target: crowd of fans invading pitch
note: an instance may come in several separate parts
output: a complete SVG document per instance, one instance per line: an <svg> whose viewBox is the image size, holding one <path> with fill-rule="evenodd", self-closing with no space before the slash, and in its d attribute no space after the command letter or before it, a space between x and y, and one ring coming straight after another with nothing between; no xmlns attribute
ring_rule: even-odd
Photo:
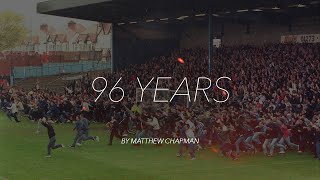
<svg viewBox="0 0 320 180"><path fill-rule="evenodd" d="M45 90L35 89L29 92L19 88L12 89L7 93L3 93L1 98L2 106L6 106L15 101L19 109L24 111L31 119L36 120L44 114L60 123L75 120L78 112L85 111L88 119L103 122L107 122L114 118L122 122L120 130L122 134L137 130L137 137L145 136L154 130L153 123L149 123L150 126L141 126L139 118L133 118L123 105L131 109L133 113L145 120L156 118L160 126L159 136L181 136L181 129L184 123L189 124L200 139L200 145L204 147L212 143L220 143L222 152L234 158L243 150L250 152L256 149L262 149L266 155L273 156L275 147L282 153L289 147L301 151L312 151L316 157L320 159L320 74L320 44L269 44L261 46L240 46L222 47L215 50L212 65L212 71L208 74L208 55L206 50L200 49L185 49L176 51L166 57L157 57L141 65L131 65L125 69L114 73L106 73L101 75L108 80L107 93L121 76L122 78L118 87L122 87L125 91L125 96L121 103L112 103L108 98L102 97L96 102L93 101L98 95L93 90L91 85L94 77L86 76L66 86L64 94L58 94ZM136 103L136 88L140 88L135 77L139 77L144 87L153 77L168 76L173 78L159 85L176 91L183 78L187 76L190 91L196 89L197 78L202 76L210 78L214 82L219 76L229 76L233 81L224 81L221 86L226 88L230 94L229 100L224 103L209 103L202 97L198 96L200 103L195 103L189 108L175 101L171 103L163 103L155 108L142 103ZM223 99L223 94L214 86L207 96ZM96 89L103 89L104 81L98 81L95 85ZM178 56L185 60L184 65L177 62ZM117 93L113 93L114 99L121 98ZM148 86L155 89L155 81Z"/></svg>

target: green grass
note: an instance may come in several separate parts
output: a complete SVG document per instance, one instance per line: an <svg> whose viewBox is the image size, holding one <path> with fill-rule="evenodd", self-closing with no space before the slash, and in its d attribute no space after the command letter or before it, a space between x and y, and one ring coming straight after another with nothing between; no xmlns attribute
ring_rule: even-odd
<svg viewBox="0 0 320 180"><path fill-rule="evenodd" d="M0 179L28 180L27 179L35 180L39 179L43 180L86 179L90 180L99 179L105 180L132 179L146 180L157 179L164 179L203 180L207 179L254 180L300 180L304 179L313 180L320 180L320 161L313 159L310 154L298 155L294 153L289 153L284 156L277 156L273 158L267 158L261 155L251 157L247 156L238 161L234 161L221 157L208 150L197 152L197 160L193 161L188 160L187 156L180 158L175 157L177 150L177 145L158 147L147 145L140 147L133 147L130 145L122 145L116 138L113 146L106 146L108 135L101 125L97 124L92 125L91 132L92 135L99 135L101 139L99 143L86 141L83 146L75 149L68 148L53 150L53 156L50 160L45 158L48 138L45 130L39 134L34 133L37 127L36 123L32 123L25 120L21 123L10 122L1 112L0 114ZM55 125L57 143L62 143L68 145L72 142L74 135L71 124L66 125Z"/></svg>

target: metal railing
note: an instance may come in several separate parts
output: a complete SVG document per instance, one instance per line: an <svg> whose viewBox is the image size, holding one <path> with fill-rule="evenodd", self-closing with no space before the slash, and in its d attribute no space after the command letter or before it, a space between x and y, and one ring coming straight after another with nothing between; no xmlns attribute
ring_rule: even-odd
<svg viewBox="0 0 320 180"><path fill-rule="evenodd" d="M31 66L15 67L13 69L13 75L14 79L22 79L32 77L52 76L53 75L66 74L66 73L70 74L74 73L87 72L102 70L107 70L111 68L111 61L78 61L80 62L59 63L51 63L45 64L42 66L35 67Z"/></svg>

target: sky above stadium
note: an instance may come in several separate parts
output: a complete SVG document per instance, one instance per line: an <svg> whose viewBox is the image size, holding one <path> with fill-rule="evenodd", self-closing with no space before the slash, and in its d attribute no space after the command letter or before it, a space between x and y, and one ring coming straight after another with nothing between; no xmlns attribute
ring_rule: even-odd
<svg viewBox="0 0 320 180"><path fill-rule="evenodd" d="M75 21L77 23L81 24L86 27L87 27L91 26L95 24L95 22L75 19L67 18L60 17L47 15L37 14L36 10L36 6L38 2L48 1L46 0L0 0L0 12L5 11L11 11L15 12L24 16L25 20L25 24L27 28L31 30L32 34L36 34L39 32L39 28L41 24L46 23L50 26L54 27L57 31L62 31L67 28L67 23L71 20Z"/></svg>

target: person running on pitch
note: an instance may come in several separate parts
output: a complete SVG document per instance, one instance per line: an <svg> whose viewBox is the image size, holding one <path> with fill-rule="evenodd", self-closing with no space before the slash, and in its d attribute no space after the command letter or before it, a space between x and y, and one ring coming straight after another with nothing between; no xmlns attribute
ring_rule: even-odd
<svg viewBox="0 0 320 180"><path fill-rule="evenodd" d="M187 138L186 134L186 130L187 128L185 123L181 121L179 122L177 122L177 128L176 126L177 136L179 138L185 138L185 139ZM183 149L186 148L187 150L188 145L185 143L181 142L179 145L179 149L177 155L175 156L180 157L181 157L183 153Z"/></svg>
<svg viewBox="0 0 320 180"><path fill-rule="evenodd" d="M7 113L7 117L11 120L11 116L12 117L14 118L16 122L22 122L20 121L19 121L17 116L18 114L18 109L16 104L16 100L13 99L10 107L8 107L6 108L10 111Z"/></svg>
<svg viewBox="0 0 320 180"><path fill-rule="evenodd" d="M141 120L142 117L141 116L142 110L140 109L136 106L136 108L134 108L134 105L132 109L135 111L130 110L125 104L124 102L123 104L122 104L124 108L125 108L129 115L136 125L136 129L137 131L135 137L135 138L139 139L145 135L146 131L144 125ZM138 144L132 144L135 146L139 146L140 144L136 143Z"/></svg>
<svg viewBox="0 0 320 180"><path fill-rule="evenodd" d="M109 141L108 145L112 145L113 139L114 135L115 136L120 139L123 137L119 134L119 120L118 120L113 116L111 121L106 124L107 128L109 128L111 132L110 134Z"/></svg>
<svg viewBox="0 0 320 180"><path fill-rule="evenodd" d="M285 153L285 146L286 144L292 148L296 148L298 152L298 153L302 153L302 151L300 151L300 149L299 145L292 143L290 139L291 135L291 129L289 129L285 123L285 121L286 120L282 119L277 123L279 123L281 130L282 133L281 134L282 136L278 143L279 144L284 146L280 146L280 152L278 153L283 154Z"/></svg>
<svg viewBox="0 0 320 180"><path fill-rule="evenodd" d="M44 111L40 109L35 113L34 112L34 117L37 121L38 119L37 128L37 129L35 133L38 134L40 133L42 128L40 127L42 127L41 122L42 119L45 115Z"/></svg>
<svg viewBox="0 0 320 180"><path fill-rule="evenodd" d="M70 147L74 148L76 146L74 145L82 146L80 145L82 144L78 143L79 139L83 136L84 133L83 128L83 123L78 115L76 118L75 128L74 126L73 131L76 130L77 132L72 145Z"/></svg>
<svg viewBox="0 0 320 180"><path fill-rule="evenodd" d="M191 160L195 160L196 158L195 156L196 144L192 142L191 141L188 145L189 152L191 159ZM195 136L193 130L189 124L186 124L186 129L185 133L188 139L195 139Z"/></svg>
<svg viewBox="0 0 320 180"><path fill-rule="evenodd" d="M62 147L63 149L64 145L62 144L54 144L56 143L55 132L55 131L52 125L54 122L48 119L48 120L44 117L40 120L39 120L43 126L47 128L48 135L49 139L49 142L47 148L47 156L45 157L50 158L51 158L51 150L54 149L60 148Z"/></svg>
<svg viewBox="0 0 320 180"><path fill-rule="evenodd" d="M99 142L99 137L97 136L89 136L89 122L90 124L89 120L84 117L83 113L80 114L80 119L82 122L82 124L83 128L82 126L83 133L81 137L79 138L77 143L79 144L83 143L81 142L83 141L91 140Z"/></svg>

